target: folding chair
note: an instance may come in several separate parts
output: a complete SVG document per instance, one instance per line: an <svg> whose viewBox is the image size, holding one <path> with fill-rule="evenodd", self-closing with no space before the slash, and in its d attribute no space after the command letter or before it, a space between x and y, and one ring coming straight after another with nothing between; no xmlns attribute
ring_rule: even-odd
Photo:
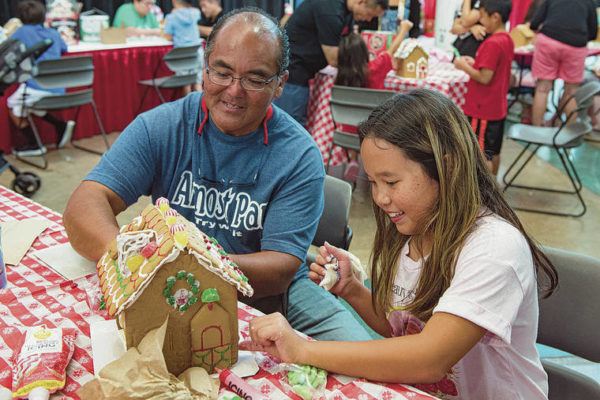
<svg viewBox="0 0 600 400"><path fill-rule="evenodd" d="M43 89L89 87L89 88L43 97L26 110L43 111L51 111L77 107L75 121L77 120L81 106L89 104L93 110L95 118L102 135L106 148L109 149L109 142L94 100L92 86L94 75L94 69L92 56L76 56L50 60L42 60L37 65L37 74L34 79ZM43 146L39 133L31 113L27 117L39 148ZM38 164L17 155L17 159L41 169L46 169L48 164L45 155L37 156L42 158L42 163ZM72 146L78 149L101 155L104 153L71 142Z"/></svg>
<svg viewBox="0 0 600 400"><path fill-rule="evenodd" d="M326 241L334 246L347 250L349 248L353 235L352 229L349 225L349 219L352 196L352 186L347 182L326 174L324 185L324 209L318 225L317 231L312 241L312 245L317 246L322 246ZM314 262L315 254L309 253L307 256L307 264Z"/></svg>
<svg viewBox="0 0 600 400"><path fill-rule="evenodd" d="M584 140L584 136L593 130L587 115L587 110L591 106L594 96L600 93L600 82L589 82L578 89L573 96L577 105L576 109L565 118L558 127L542 127L520 124L513 125L508 132L508 137L525 144L523 149L509 167L503 178L505 192L510 187L554 193L575 194L582 208L579 213L570 213L532 208L514 207L519 210L561 216L568 216L579 217L585 214L587 207L581 195L582 184L574 165L569 156L570 149L580 146ZM574 190L562 190L536 186L519 185L514 183L515 179L519 176L528 163L542 146L550 147L556 152ZM518 163L526 154L529 149L531 151L525 160L512 176L509 176ZM570 124L566 123L573 115L577 115L577 122ZM562 108L557 114L562 115Z"/></svg>
<svg viewBox="0 0 600 400"><path fill-rule="evenodd" d="M600 260L591 257L553 248L544 248L544 252L556 267L559 277L559 286L550 298L539 300L539 313L538 342L570 353L593 362L600 362L600 341L597 336L600 329L600 290ZM600 399L600 384L591 378L548 359L542 359L543 366L548 374L549 382L549 400Z"/></svg>
<svg viewBox="0 0 600 400"><path fill-rule="evenodd" d="M161 77L156 76L160 67L162 62L158 63L154 71L152 79L144 80L137 82L140 84L146 86L138 110L137 115L141 110L149 89L153 88L160 99L161 103L167 102L159 89L174 89L181 88L196 83L197 79L197 74L200 67L200 62L198 59L198 50L201 45L191 46L174 48L165 55L162 60L174 74L169 76Z"/></svg>
<svg viewBox="0 0 600 400"><path fill-rule="evenodd" d="M332 89L330 104L333 120L336 126L333 135L333 140L329 152L326 170L328 172L330 164L334 146L338 146L343 148L347 151L348 149L358 151L360 150L359 135L341 131L338 126L343 125L356 126L361 122L367 119L373 109L388 99L394 96L396 92L390 91L351 87L335 85Z"/></svg>

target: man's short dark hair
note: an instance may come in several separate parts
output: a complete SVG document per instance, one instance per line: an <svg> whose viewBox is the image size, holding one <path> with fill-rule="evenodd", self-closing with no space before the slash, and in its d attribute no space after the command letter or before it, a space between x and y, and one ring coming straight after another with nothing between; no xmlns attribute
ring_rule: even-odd
<svg viewBox="0 0 600 400"><path fill-rule="evenodd" d="M214 26L208 38L205 50L205 57L206 65L208 65L208 60L214 48L214 44L221 29L227 24L228 20L237 15L245 13L249 13L248 23L253 23L261 27L260 33L269 33L276 37L279 43L280 49L280 53L277 62L279 76L288 69L289 63L289 42L287 34L280 28L276 19L265 11L255 7L244 7L230 11L219 19Z"/></svg>
<svg viewBox="0 0 600 400"><path fill-rule="evenodd" d="M482 0L480 4L480 8L483 9L490 15L497 13L499 14L503 23L506 23L509 19L512 7L511 0Z"/></svg>
<svg viewBox="0 0 600 400"><path fill-rule="evenodd" d="M45 20L46 9L44 4L40 1L36 0L21 0L17 5L17 11L16 9L17 16L22 22L24 24L28 24L32 25L43 24Z"/></svg>

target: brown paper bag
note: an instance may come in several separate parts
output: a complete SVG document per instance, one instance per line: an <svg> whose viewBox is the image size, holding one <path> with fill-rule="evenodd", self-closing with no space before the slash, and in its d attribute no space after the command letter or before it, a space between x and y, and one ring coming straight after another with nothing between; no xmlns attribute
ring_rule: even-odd
<svg viewBox="0 0 600 400"><path fill-rule="evenodd" d="M169 399L187 399L194 400L217 399L219 388L218 379L211 378L204 369L195 367L184 371L178 378L168 372L162 351L168 319L162 326L147 333L137 348L132 347L119 359L105 366L99 373L97 378L87 383L76 392L83 400L90 399L98 400L103 399L150 399L154 400Z"/></svg>

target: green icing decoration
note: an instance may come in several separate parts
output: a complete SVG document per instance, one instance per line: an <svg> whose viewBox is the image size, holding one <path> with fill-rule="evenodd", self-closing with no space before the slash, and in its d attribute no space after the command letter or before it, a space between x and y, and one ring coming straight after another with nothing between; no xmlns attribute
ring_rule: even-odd
<svg viewBox="0 0 600 400"><path fill-rule="evenodd" d="M180 270L175 276L169 276L166 280L166 285L162 293L169 305L177 309L178 311L183 312L187 311L190 307L198 302L198 295L200 282L196 280L193 273L188 273L184 270ZM185 280L189 285L192 296L189 297L186 303L178 306L173 292L173 288L177 280Z"/></svg>
<svg viewBox="0 0 600 400"><path fill-rule="evenodd" d="M220 297L216 288L208 288L203 291L201 297L202 302L205 303L218 302L220 301Z"/></svg>

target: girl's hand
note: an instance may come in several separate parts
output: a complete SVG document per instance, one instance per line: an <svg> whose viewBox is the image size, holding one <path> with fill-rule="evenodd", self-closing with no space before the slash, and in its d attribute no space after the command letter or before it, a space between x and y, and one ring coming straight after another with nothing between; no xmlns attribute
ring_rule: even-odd
<svg viewBox="0 0 600 400"><path fill-rule="evenodd" d="M333 262L337 258L338 265L339 279L335 285L331 288L330 292L343 298L348 294L352 292L352 287L357 284L362 285L352 272L352 268L348 253L344 250L340 249L325 242L325 245L319 248L319 255L317 255L315 262L310 265L309 278L318 285L325 275L326 270L323 265Z"/></svg>
<svg viewBox="0 0 600 400"><path fill-rule="evenodd" d="M250 321L250 341L244 341L239 344L239 349L244 350L266 352L278 358L283 362L290 363L301 363L300 355L304 354L304 350L307 340L303 338L294 331L282 314L278 313L274 313L265 316L257 317Z"/></svg>

